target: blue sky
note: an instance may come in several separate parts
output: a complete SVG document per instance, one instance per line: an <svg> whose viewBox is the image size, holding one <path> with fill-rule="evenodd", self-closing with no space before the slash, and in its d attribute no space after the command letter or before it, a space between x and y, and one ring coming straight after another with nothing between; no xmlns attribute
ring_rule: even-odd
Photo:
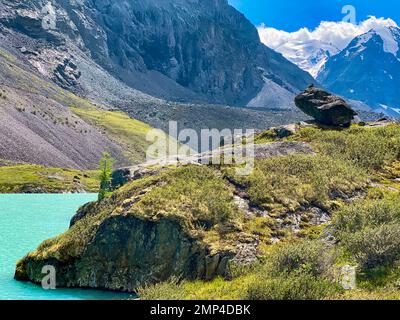
<svg viewBox="0 0 400 320"><path fill-rule="evenodd" d="M400 24L400 0L227 0L257 26L264 23L268 26L287 31L295 31L303 27L307 27L313 29L319 25L321 21L341 21L344 16L341 12L344 5L354 5L357 15L357 22L365 20L370 14L379 17L391 18Z"/></svg>

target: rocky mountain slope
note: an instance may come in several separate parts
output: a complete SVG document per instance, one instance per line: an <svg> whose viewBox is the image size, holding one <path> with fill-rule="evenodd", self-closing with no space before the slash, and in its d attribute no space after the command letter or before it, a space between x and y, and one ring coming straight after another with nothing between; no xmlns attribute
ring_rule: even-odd
<svg viewBox="0 0 400 320"><path fill-rule="evenodd" d="M0 159L21 163L31 163L54 167L82 169L95 169L103 152L110 152L120 165L126 165L143 161L148 143L145 139L146 134L152 127L127 117L123 117L115 112L111 113L112 117L119 118L119 126L130 128L122 135L116 136L112 123L106 121L106 117L109 112L96 105L65 90L50 82L24 63L0 46L0 114L1 118L0 131L1 136L0 147ZM96 114L101 117L98 122L92 121L86 115ZM76 109L85 111L83 115L76 113ZM130 141L134 146L124 143L124 138Z"/></svg>
<svg viewBox="0 0 400 320"><path fill-rule="evenodd" d="M244 106L258 94L266 84L264 79L271 81L277 86L293 93L302 90L313 81L312 77L275 52L261 44L255 27L224 0L188 1L176 0L116 1L71 1L61 0L45 1L35 0L28 3L2 1L0 18L5 42L20 48L31 64L43 74L51 78L60 85L76 92L96 97L102 100L127 100L156 102L144 93L169 100L213 102ZM283 104L278 100L260 102L260 107L272 107ZM43 21L52 22L43 26Z"/></svg>
<svg viewBox="0 0 400 320"><path fill-rule="evenodd" d="M60 87L35 69L29 62L29 58L18 49L8 46L6 42L0 42L0 132L2 136L0 143L0 159L7 160L18 163L31 163L54 167L81 169L94 169L102 153L108 151L117 159L117 166L124 166L142 162L145 158L146 149L149 144L146 140L146 134L153 128L145 123L149 123L166 131L170 120L178 121L180 128L193 128L197 130L208 128L252 128L259 129L285 123L290 119L295 121L308 119L294 110L261 111L216 105L184 104L164 101L140 93L123 102L119 100L126 93L132 94L133 89L128 89L115 79L116 86L111 86L115 92L116 101L120 101L119 109L112 108L109 100L99 103L93 102L105 91L98 88L92 92L92 99L83 98ZM111 77L103 69L99 69L108 81ZM118 111L123 109L126 113ZM4 39L0 33L0 38Z"/></svg>
<svg viewBox="0 0 400 320"><path fill-rule="evenodd" d="M356 37L343 51L329 59L318 77L318 81L322 83L325 87L332 91L348 98L361 101L372 107L375 111L384 113L394 117L400 117L400 99L398 93L398 89L400 81L400 54L399 50L400 40L400 29L393 26L391 27L383 27L374 29L363 35Z"/></svg>

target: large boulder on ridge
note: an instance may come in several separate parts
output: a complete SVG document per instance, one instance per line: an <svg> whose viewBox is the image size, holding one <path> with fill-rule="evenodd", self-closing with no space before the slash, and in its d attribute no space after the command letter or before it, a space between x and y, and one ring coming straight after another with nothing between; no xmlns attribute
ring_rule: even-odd
<svg viewBox="0 0 400 320"><path fill-rule="evenodd" d="M295 103L298 108L308 115L312 116L316 121L322 124L332 126L349 126L354 118L357 114L348 104L345 100L326 91L325 91L312 85L295 98Z"/></svg>

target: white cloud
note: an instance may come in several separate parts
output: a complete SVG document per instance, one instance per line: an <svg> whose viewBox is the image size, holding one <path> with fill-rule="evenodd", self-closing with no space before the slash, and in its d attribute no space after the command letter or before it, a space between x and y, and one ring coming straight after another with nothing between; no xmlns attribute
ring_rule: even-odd
<svg viewBox="0 0 400 320"><path fill-rule="evenodd" d="M310 30L307 28L303 28L295 32L287 32L262 25L257 28L262 42L269 47L273 49L277 49L289 42L297 42L318 41L331 44L341 50L343 49L357 36L367 32L373 29L392 26L399 27L394 20L390 19L378 18L371 16L366 20L357 25L346 22L336 22L322 21L320 25L314 30Z"/></svg>

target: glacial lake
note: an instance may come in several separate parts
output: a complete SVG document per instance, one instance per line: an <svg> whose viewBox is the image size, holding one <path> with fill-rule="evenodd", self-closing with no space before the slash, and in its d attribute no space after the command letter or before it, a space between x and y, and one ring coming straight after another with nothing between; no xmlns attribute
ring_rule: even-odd
<svg viewBox="0 0 400 320"><path fill-rule="evenodd" d="M97 194L35 195L16 194L8 195L0 194L0 300L79 300L83 299L96 300L125 299L132 297L131 295L104 291L72 289L45 290L38 286L28 283L18 282L13 279L16 262L26 254L35 249L42 241L60 234L68 229L70 220L80 206L97 198Z"/></svg>

